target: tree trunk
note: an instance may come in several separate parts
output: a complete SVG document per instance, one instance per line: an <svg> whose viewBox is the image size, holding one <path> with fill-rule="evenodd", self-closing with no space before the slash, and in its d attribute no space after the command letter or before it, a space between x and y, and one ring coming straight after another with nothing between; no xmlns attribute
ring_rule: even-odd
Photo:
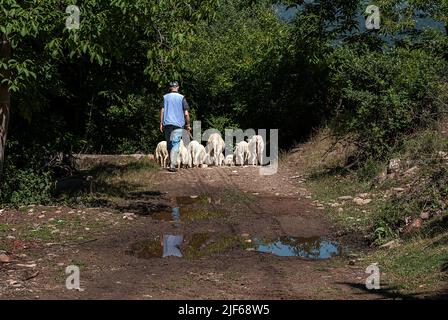
<svg viewBox="0 0 448 320"><path fill-rule="evenodd" d="M3 171L5 151L8 127L9 123L10 111L10 94L8 86L6 83L0 84L0 189L3 182ZM0 34L1 45L0 50L0 60L7 61L11 58L11 47L8 39L5 34ZM9 70L0 70L1 77L0 81L10 76Z"/></svg>

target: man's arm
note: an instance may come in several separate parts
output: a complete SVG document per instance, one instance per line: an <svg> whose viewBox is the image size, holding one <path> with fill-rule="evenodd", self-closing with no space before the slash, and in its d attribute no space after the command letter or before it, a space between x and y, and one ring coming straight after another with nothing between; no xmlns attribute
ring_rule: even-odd
<svg viewBox="0 0 448 320"><path fill-rule="evenodd" d="M185 97L183 100L183 107L186 123L186 130L191 131L190 115L189 112L190 108L186 99Z"/></svg>
<svg viewBox="0 0 448 320"><path fill-rule="evenodd" d="M164 108L162 108L160 114L160 130L163 134L164 125L163 127L164 117Z"/></svg>
<svg viewBox="0 0 448 320"><path fill-rule="evenodd" d="M190 120L190 115L188 110L185 111L186 128L187 131L191 131Z"/></svg>

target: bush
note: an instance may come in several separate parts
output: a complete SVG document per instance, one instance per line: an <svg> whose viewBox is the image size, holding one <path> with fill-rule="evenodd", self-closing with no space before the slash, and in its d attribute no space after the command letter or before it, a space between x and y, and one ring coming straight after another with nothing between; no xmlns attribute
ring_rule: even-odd
<svg viewBox="0 0 448 320"><path fill-rule="evenodd" d="M138 152L150 153L154 152L155 147L162 137L159 131L159 124L162 96L150 95L144 92L137 94L130 94L124 97L116 95L108 95L104 94L105 103L109 107L96 110L95 115L88 124L87 137L87 143L91 151L100 153L123 154L130 154Z"/></svg>
<svg viewBox="0 0 448 320"><path fill-rule="evenodd" d="M432 123L440 114L437 89L441 81L439 77L447 67L444 61L422 50L394 49L386 52L378 51L371 51L366 47L355 48L348 46L343 46L335 50L331 66L332 96L336 106L331 124L337 136L353 135L360 152L359 157L385 158L395 146L401 143L404 136Z"/></svg>
<svg viewBox="0 0 448 320"><path fill-rule="evenodd" d="M418 218L423 211L429 214L429 222L424 225L423 234L428 233L434 234L446 232L448 215L447 216L448 190L448 169L446 164L442 160L437 164L432 164L426 167L417 179L410 185L410 191L398 196L387 202L383 206L378 212L374 220L373 232L375 241L380 243L403 234L406 229L406 221L411 222Z"/></svg>
<svg viewBox="0 0 448 320"><path fill-rule="evenodd" d="M5 169L5 177L7 177L5 182L1 188L0 201L3 204L9 204L15 206L35 204L46 204L51 202L54 186L54 181L52 175L48 172L37 170L31 168L23 169L19 169L10 163Z"/></svg>
<svg viewBox="0 0 448 320"><path fill-rule="evenodd" d="M373 159L369 158L362 163L362 167L361 165L356 172L358 180L362 182L371 181L379 174L384 167L384 163L380 161Z"/></svg>

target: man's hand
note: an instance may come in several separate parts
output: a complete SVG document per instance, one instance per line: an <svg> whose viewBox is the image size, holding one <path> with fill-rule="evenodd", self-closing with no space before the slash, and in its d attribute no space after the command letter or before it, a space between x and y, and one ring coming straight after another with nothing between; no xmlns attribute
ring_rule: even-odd
<svg viewBox="0 0 448 320"><path fill-rule="evenodd" d="M190 115L188 110L185 110L184 115L185 113L185 120L186 124L185 129L190 132L191 132L190 119Z"/></svg>
<svg viewBox="0 0 448 320"><path fill-rule="evenodd" d="M164 108L161 108L160 115L160 132L163 133L164 125L163 127L164 119Z"/></svg>

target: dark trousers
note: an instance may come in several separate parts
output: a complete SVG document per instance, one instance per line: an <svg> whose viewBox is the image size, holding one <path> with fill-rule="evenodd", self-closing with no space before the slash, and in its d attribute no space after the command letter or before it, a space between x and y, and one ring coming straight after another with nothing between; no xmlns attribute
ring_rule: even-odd
<svg viewBox="0 0 448 320"><path fill-rule="evenodd" d="M173 147L173 142L171 138L172 133L173 131L178 129L182 129L182 128L172 125L168 125L164 127L164 131L165 139L167 142L168 153L171 154L171 151Z"/></svg>
<svg viewBox="0 0 448 320"><path fill-rule="evenodd" d="M164 132L167 143L167 147L170 159L170 168L175 168L178 161L180 143L182 139L183 129L176 126L169 125L164 128Z"/></svg>

